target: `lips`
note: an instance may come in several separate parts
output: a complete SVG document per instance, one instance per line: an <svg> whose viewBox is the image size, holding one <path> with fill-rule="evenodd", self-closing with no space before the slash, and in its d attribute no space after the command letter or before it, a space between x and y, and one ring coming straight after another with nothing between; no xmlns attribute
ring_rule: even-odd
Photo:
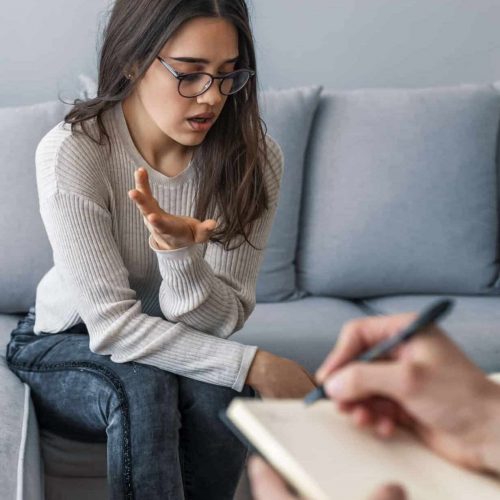
<svg viewBox="0 0 500 500"><path fill-rule="evenodd" d="M206 131L208 131L212 125L214 121L215 120L208 120L210 119L205 120L201 119L189 119L185 121L187 121L192 130L199 132Z"/></svg>
<svg viewBox="0 0 500 500"><path fill-rule="evenodd" d="M215 115L214 113L204 113L196 115L186 118L189 119L197 118L200 119L212 119L216 116Z"/></svg>

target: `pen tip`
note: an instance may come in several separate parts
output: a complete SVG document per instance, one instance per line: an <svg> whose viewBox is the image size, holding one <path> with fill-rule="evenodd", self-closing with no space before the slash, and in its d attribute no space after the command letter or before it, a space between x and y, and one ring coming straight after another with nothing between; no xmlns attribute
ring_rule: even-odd
<svg viewBox="0 0 500 500"><path fill-rule="evenodd" d="M305 396L304 401L305 405L308 406L313 403L319 399L323 398L326 396L322 386L321 386L317 388L316 388Z"/></svg>

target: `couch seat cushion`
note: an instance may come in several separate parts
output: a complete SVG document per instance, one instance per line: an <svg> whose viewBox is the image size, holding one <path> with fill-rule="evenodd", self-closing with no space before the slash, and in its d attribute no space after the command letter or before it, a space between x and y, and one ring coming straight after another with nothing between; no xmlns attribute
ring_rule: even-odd
<svg viewBox="0 0 500 500"><path fill-rule="evenodd" d="M351 302L340 299L324 297L306 297L296 301L276 303L263 303L257 304L255 309L243 328L234 334L231 339L248 344L256 345L275 354L295 360L312 372L320 365L333 346L343 324L350 319L366 315L364 311Z"/></svg>

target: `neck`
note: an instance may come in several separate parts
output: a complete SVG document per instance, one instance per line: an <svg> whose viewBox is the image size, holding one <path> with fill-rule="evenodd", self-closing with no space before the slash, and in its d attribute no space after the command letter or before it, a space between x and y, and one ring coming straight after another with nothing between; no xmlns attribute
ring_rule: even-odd
<svg viewBox="0 0 500 500"><path fill-rule="evenodd" d="M135 96L135 94L132 94L122 101L123 112L132 139L138 151L151 167L167 176L172 177L177 175L186 168L192 156L193 151L192 148L182 145L173 140L164 133L151 118L140 102Z"/></svg>

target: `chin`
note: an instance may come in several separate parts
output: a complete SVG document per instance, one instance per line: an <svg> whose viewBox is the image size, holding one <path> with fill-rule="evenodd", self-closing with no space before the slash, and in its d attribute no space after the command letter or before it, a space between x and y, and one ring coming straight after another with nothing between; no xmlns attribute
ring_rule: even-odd
<svg viewBox="0 0 500 500"><path fill-rule="evenodd" d="M200 144L204 141L205 137L205 135L191 135L186 134L186 135L176 137L172 137L172 141L173 140L179 144L185 146L195 146Z"/></svg>

